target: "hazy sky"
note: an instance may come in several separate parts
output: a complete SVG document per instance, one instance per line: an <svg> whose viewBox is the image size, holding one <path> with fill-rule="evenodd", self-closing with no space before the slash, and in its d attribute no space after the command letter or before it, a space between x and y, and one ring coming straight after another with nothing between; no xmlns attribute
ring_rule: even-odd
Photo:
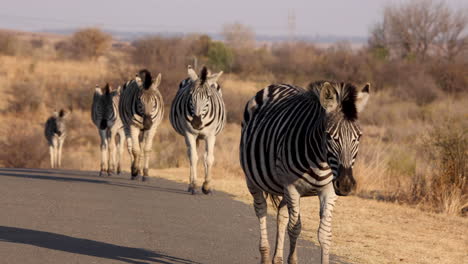
<svg viewBox="0 0 468 264"><path fill-rule="evenodd" d="M161 32L186 32L213 33L220 32L223 24L237 22L248 25L254 29L257 34L268 35L288 35L288 13L295 13L296 28L295 33L299 35L311 35L366 36L372 24L380 20L383 7L388 4L405 2L409 0L269 0L234 0L230 1L218 0L125 0L0 0L0 28L6 28L22 30L34 30L67 29L88 26L97 26L106 29L126 31ZM456 8L467 6L466 0L445 0L449 5Z"/></svg>

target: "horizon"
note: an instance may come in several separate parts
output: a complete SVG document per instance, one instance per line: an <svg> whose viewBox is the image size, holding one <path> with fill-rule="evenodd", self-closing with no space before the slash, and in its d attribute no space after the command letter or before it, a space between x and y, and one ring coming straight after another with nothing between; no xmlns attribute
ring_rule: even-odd
<svg viewBox="0 0 468 264"><path fill-rule="evenodd" d="M254 31L257 37L293 37L298 39L305 38L329 37L367 39L370 27L381 19L383 8L388 5L408 2L410 0L370 0L323 3L319 1L295 0L287 3L262 0L253 2L244 0L233 2L222 3L214 0L194 0L190 1L176 0L169 2L157 0L139 0L136 4L123 1L115 1L105 0L97 2L86 0L70 3L57 0L46 0L38 2L32 2L25 0L19 0L4 4L3 9L0 13L0 27L14 30L40 32L55 32L66 31L70 32L85 27L98 27L105 31L115 32L152 34L156 33L177 34L191 34L195 33L206 34L213 36L221 33L224 24L240 23L249 27ZM453 10L467 5L461 0L444 0Z"/></svg>

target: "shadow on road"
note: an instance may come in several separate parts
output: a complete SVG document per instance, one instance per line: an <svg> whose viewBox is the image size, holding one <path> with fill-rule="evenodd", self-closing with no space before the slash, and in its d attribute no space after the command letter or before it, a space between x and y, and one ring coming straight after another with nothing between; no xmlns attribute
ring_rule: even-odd
<svg viewBox="0 0 468 264"><path fill-rule="evenodd" d="M25 178L60 181L79 182L85 182L89 183L113 185L114 186L130 188L143 189L189 195L189 193L181 189L166 188L152 185L127 182L124 178L102 177L96 176L97 172L83 171L50 170L34 169L26 169L4 168L0 168L0 176Z"/></svg>
<svg viewBox="0 0 468 264"><path fill-rule="evenodd" d="M91 256L121 261L126 263L137 264L152 263L175 264L200 264L187 259L170 256L160 253L143 249L120 246L116 245L92 240L77 238L69 236L53 233L33 230L6 226L0 226L0 241L15 243L26 244L44 248L62 251L71 253Z"/></svg>

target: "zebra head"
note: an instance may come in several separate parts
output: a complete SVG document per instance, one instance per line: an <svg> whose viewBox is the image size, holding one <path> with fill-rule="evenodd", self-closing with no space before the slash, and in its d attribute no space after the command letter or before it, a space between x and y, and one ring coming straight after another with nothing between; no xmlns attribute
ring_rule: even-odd
<svg viewBox="0 0 468 264"><path fill-rule="evenodd" d="M205 67L201 70L200 77L199 77L190 65L188 67L188 74L191 81L189 104L191 118L192 116L191 124L193 128L198 130L202 129L204 125L203 120L207 115L210 111L211 106L211 97L216 93L221 94L220 87L217 82L219 78L223 73L223 71L214 74L210 74L207 68Z"/></svg>
<svg viewBox="0 0 468 264"><path fill-rule="evenodd" d="M333 186L337 195L348 195L355 187L356 182L353 176L353 167L357 156L360 138L362 134L357 121L358 112L362 111L368 101L370 84L366 84L359 92L352 84L323 82L320 92L320 102L326 113L324 142L327 150L327 160L333 172Z"/></svg>
<svg viewBox="0 0 468 264"><path fill-rule="evenodd" d="M115 119L116 114L113 105L113 98L119 94L119 90L113 91L111 86L107 83L103 90L96 84L95 93L96 99L99 103L96 106L98 107L97 111L101 112L99 127L102 130L112 126Z"/></svg>
<svg viewBox="0 0 468 264"><path fill-rule="evenodd" d="M66 132L66 121L71 111L72 110L69 111L62 109L58 112L54 112L55 122L55 129L54 133L60 136Z"/></svg>
<svg viewBox="0 0 468 264"><path fill-rule="evenodd" d="M135 79L141 88L140 93L137 104L139 114L143 117L143 130L149 130L152 126L153 122L153 118L152 114L157 112L158 103L156 94L158 93L158 88L160 84L162 76L160 72L155 80L147 69L143 69L137 74Z"/></svg>

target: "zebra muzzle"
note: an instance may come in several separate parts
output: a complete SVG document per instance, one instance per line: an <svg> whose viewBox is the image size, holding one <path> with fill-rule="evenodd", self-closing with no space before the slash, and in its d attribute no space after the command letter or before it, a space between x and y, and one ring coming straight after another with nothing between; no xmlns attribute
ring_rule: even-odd
<svg viewBox="0 0 468 264"><path fill-rule="evenodd" d="M152 126L153 121L152 120L151 115L144 115L143 120L143 129L145 130L149 130Z"/></svg>
<svg viewBox="0 0 468 264"><path fill-rule="evenodd" d="M338 177L333 181L333 185L335 190L335 193L340 196L345 196L355 189L356 183L356 182L353 176L352 168L346 168L340 167Z"/></svg>
<svg viewBox="0 0 468 264"><path fill-rule="evenodd" d="M102 119L100 125L100 129L103 130L107 128L107 120L106 119Z"/></svg>
<svg viewBox="0 0 468 264"><path fill-rule="evenodd" d="M191 122L191 124L193 128L198 130L202 128L202 121L200 116L195 116L197 115L193 116L193 118Z"/></svg>

